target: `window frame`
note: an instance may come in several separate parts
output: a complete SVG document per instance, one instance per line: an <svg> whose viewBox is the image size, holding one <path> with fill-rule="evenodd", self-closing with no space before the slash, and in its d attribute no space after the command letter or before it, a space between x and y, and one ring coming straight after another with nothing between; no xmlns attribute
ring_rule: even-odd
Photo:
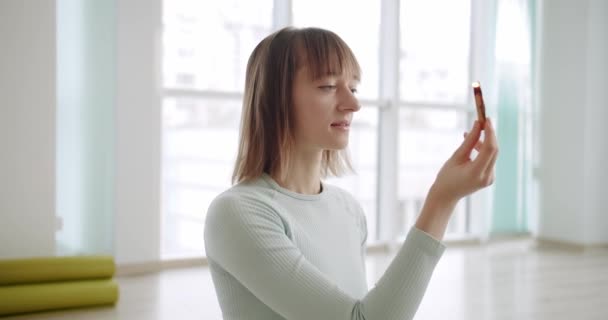
<svg viewBox="0 0 608 320"><path fill-rule="evenodd" d="M436 109L457 111L466 113L467 123L471 123L476 115L472 105L471 95L467 95L465 104L426 103L401 100L399 95L400 45L400 0L381 0L381 8L379 54L378 97L374 99L360 99L361 104L378 110L378 122L377 165L378 171L376 189L376 239L367 239L370 244L381 241L390 241L403 238L395 226L398 198L399 175L393 174L399 170L398 148L399 144L399 111L406 109L419 109L423 110ZM212 99L242 100L243 92L191 89L166 88L161 80L161 104L167 98L178 98L187 97L191 98ZM479 25L480 3L475 0L471 0L470 29L470 42L468 74L470 83L477 68L474 63L478 57L478 53L483 49L480 45L482 38L476 30ZM273 0L272 25L273 31L293 23L292 0ZM470 237L472 232L471 224L473 219L471 197L466 197L465 202L465 215L460 222L463 234L451 235L458 237ZM166 220L166 209L163 204L161 208L161 221ZM165 188L165 182L161 180L161 185ZM166 164L162 162L163 173ZM160 68L163 68L161 60Z"/></svg>

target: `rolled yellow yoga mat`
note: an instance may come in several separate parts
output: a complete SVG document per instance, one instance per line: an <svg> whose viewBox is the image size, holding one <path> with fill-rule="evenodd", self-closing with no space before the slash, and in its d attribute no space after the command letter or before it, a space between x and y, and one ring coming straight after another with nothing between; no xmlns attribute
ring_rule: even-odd
<svg viewBox="0 0 608 320"><path fill-rule="evenodd" d="M79 280L86 279L96 279L111 278L115 271L115 264L112 256L68 256L64 257L42 257L4 260L0 260L0 285L6 285L32 283Z"/></svg>
<svg viewBox="0 0 608 320"><path fill-rule="evenodd" d="M0 316L19 313L78 307L113 304L118 300L118 285L110 279L103 280L88 280L64 282L2 286L0 286Z"/></svg>

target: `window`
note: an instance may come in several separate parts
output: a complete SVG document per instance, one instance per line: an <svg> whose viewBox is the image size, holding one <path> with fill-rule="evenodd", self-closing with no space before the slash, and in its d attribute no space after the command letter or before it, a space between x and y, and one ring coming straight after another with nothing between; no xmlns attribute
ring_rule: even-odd
<svg viewBox="0 0 608 320"><path fill-rule="evenodd" d="M404 235L414 223L421 209L427 194L440 168L462 141L462 133L469 122L467 117L467 113L459 110L450 110L427 108L404 107L400 111L400 122L399 139L400 143L399 156L399 191L398 195L399 203L397 215L397 220L403 228L401 231ZM466 201L460 201L448 226L447 233L456 234L466 233Z"/></svg>
<svg viewBox="0 0 608 320"><path fill-rule="evenodd" d="M298 27L315 26L329 29L340 35L352 48L362 67L362 81L358 93L363 107L354 117L349 148L357 174L326 180L351 192L361 203L367 215L370 243L379 237L376 233L378 198L378 157L398 157L398 190L394 190L399 202L398 211L392 214L404 233L413 224L431 184L440 167L462 140L462 133L472 120L469 94L470 72L469 60L471 0L401 0L400 26L393 31L400 34L400 60L393 68L399 72L399 126L395 130L400 142L399 150L380 150L378 146L381 112L384 102L379 99L379 65L386 52L380 52L381 2L353 1L291 0L288 6L275 8L272 0L255 1L237 0L224 1L164 0L163 23L163 127L162 254L164 258L204 255L203 231L206 211L213 197L229 187L237 147L242 95L247 60L255 45L273 30L273 18L279 9L292 8L291 23ZM447 232L452 233L466 233L468 203L462 200ZM346 9L347 13L336 20L335 12Z"/></svg>
<svg viewBox="0 0 608 320"><path fill-rule="evenodd" d="M162 252L167 256L184 256L204 253L203 233L205 214L212 199L230 186L230 179L236 154L238 138L238 127L242 104L236 99L166 97L163 103L163 118L162 229Z"/></svg>
<svg viewBox="0 0 608 320"><path fill-rule="evenodd" d="M469 80L470 14L471 10L470 0L402 0L400 8L401 47L400 62L400 99L402 100L399 119L399 203L396 221L403 226L402 235L410 229L420 211L426 195L442 165L462 142L462 134L469 126L470 121L468 108ZM453 235L466 233L467 201L460 201L446 232Z"/></svg>
<svg viewBox="0 0 608 320"><path fill-rule="evenodd" d="M166 0L163 7L163 83L165 90L162 109L162 217L161 254L163 259L180 257L204 255L203 231L207 208L214 197L231 185L230 180L236 155L244 78L247 59L257 43L272 30L272 0L252 1L239 0L223 1Z"/></svg>
<svg viewBox="0 0 608 320"><path fill-rule="evenodd" d="M271 31L272 21L272 0L251 1L239 0L216 1L174 0L165 0L163 8L163 80L165 88L179 88L239 92L243 90L246 63L250 53L258 42ZM185 78L189 80L187 84L182 83Z"/></svg>
<svg viewBox="0 0 608 320"><path fill-rule="evenodd" d="M471 6L469 0L402 0L400 16L401 34L400 92L402 100L410 102L417 102L451 104L462 105L467 102L469 75L470 19Z"/></svg>

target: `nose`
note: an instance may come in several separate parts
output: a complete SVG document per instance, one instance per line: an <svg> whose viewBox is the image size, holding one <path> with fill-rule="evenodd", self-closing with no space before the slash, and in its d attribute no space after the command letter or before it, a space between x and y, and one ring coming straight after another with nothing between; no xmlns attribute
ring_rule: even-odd
<svg viewBox="0 0 608 320"><path fill-rule="evenodd" d="M342 90L342 94L340 98L339 109L339 110L343 111L347 111L356 112L360 110L361 106L357 98L351 90L350 88L346 87L346 88Z"/></svg>

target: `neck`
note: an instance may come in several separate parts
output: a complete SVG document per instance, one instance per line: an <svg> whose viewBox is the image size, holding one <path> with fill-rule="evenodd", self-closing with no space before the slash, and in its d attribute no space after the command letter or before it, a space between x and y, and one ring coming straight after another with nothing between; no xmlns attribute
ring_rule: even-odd
<svg viewBox="0 0 608 320"><path fill-rule="evenodd" d="M290 158L290 166L283 178L281 172L272 173L271 176L280 186L291 191L302 194L317 194L321 192L321 188L320 171L321 167L322 151L309 151L311 152L295 151Z"/></svg>

